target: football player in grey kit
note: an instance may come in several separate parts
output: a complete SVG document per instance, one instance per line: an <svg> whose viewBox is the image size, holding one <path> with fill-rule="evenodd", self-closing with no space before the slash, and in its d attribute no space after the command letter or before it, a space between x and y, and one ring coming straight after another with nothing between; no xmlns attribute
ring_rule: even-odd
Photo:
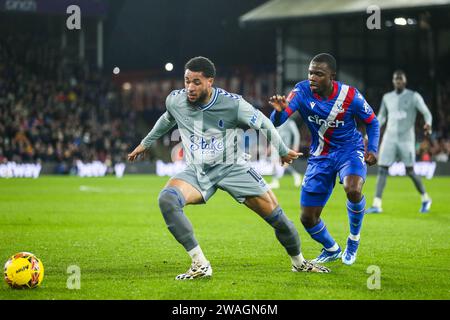
<svg viewBox="0 0 450 320"><path fill-rule="evenodd" d="M421 199L422 203L420 212L425 213L429 212L431 206L432 200L426 192L421 180L414 172L415 152L415 125L417 110L423 114L425 121L424 129L425 135L431 134L432 122L432 116L423 99L419 93L406 88L406 75L402 70L396 70L393 75L393 80L394 90L388 93L383 96L380 110L378 116L380 127L387 121L384 137L380 147L380 155L378 163L379 166L377 180L376 193L372 207L366 210L366 213L382 213L382 194L385 187L388 174L388 168L397 160L402 161L406 168L406 173L412 180L416 188L421 195Z"/></svg>
<svg viewBox="0 0 450 320"><path fill-rule="evenodd" d="M158 198L159 206L168 228L177 241L183 246L192 259L191 267L184 273L177 276L177 281L212 276L212 268L199 245L194 235L192 224L183 212L183 207L190 204L206 203L218 188L226 191L237 201L244 204L257 213L274 228L276 237L286 250L292 261L292 271L321 272L330 272L327 268L304 259L301 252L299 235L292 221L288 219L279 205L275 196L263 179L246 161L238 139L244 135L239 132L239 126L246 126L261 131L278 152L283 163L289 164L301 154L287 148L269 119L238 95L229 93L222 89L213 87L216 66L206 57L194 57L186 63L184 77L185 89L176 90L169 94L166 100L166 112L160 117L151 131L128 156L128 161L132 161L177 124L180 133L186 158L187 166L185 170L171 178L160 193Z"/></svg>

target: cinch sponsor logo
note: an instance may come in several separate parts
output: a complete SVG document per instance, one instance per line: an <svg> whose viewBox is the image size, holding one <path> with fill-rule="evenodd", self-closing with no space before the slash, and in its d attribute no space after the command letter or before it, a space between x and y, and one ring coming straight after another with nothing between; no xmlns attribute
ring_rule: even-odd
<svg viewBox="0 0 450 320"><path fill-rule="evenodd" d="M344 126L344 124L345 122L341 120L330 120L328 121L324 119L322 119L317 115L313 116L309 116L308 118L308 121L315 123L322 126L323 124L325 127L329 127L336 128L334 127Z"/></svg>
<svg viewBox="0 0 450 320"><path fill-rule="evenodd" d="M220 152L224 150L224 146L222 140L218 139L214 136L212 136L209 140L209 141L204 138L205 137L200 137L195 135L191 135L190 138L191 143L190 146L191 151L203 150L216 151Z"/></svg>

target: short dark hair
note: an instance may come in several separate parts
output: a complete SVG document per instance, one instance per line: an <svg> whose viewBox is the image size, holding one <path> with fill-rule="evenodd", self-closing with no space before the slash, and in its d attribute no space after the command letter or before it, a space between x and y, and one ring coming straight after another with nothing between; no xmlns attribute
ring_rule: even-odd
<svg viewBox="0 0 450 320"><path fill-rule="evenodd" d="M192 58L185 64L185 72L188 68L191 71L198 72L202 72L205 77L210 78L215 78L216 72L215 66L213 62L209 59L205 57L201 56L196 57Z"/></svg>
<svg viewBox="0 0 450 320"><path fill-rule="evenodd" d="M332 72L336 73L337 67L336 61L334 57L330 54L326 53L319 53L321 54L317 54L311 61L312 62L322 63L326 63Z"/></svg>
<svg viewBox="0 0 450 320"><path fill-rule="evenodd" d="M393 76L405 76L406 78L406 75L404 71L400 69L398 69L393 72Z"/></svg>

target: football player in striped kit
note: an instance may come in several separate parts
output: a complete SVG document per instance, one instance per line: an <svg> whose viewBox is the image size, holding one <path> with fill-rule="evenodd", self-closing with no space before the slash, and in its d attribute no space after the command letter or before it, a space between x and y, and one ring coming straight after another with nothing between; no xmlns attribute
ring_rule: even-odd
<svg viewBox="0 0 450 320"><path fill-rule="evenodd" d="M321 53L310 61L308 79L297 83L287 98L278 95L271 97L269 101L274 108L271 119L275 126L281 126L294 112L298 111L311 132L312 140L307 169L304 176L301 193L301 222L312 238L323 245L322 251L314 261L323 263L333 261L341 258L344 264L350 265L355 262L360 240L360 232L365 211L365 199L362 190L366 177L367 169L366 164L375 165L377 161L377 153L379 138L379 124L372 109L360 92L355 88L335 80L336 74L336 62L334 57L326 53ZM334 187L337 174L348 198L346 204L349 220L350 232L344 252L330 234L320 217L323 209L329 198ZM362 134L357 130L355 117L361 119L366 125L368 140L367 150L365 150Z"/></svg>

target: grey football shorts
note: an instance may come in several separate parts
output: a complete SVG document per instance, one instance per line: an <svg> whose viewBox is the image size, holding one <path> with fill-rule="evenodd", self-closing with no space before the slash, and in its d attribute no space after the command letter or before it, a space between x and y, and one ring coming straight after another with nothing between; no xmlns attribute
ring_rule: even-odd
<svg viewBox="0 0 450 320"><path fill-rule="evenodd" d="M259 196L267 192L269 188L261 175L253 168L247 164L235 164L227 174L211 187L204 188L199 182L193 167L189 166L183 171L172 177L172 179L180 179L190 184L198 190L202 194L205 204L211 196L219 189L223 190L230 194L234 199L240 203L243 203L247 197Z"/></svg>
<svg viewBox="0 0 450 320"><path fill-rule="evenodd" d="M404 163L406 167L412 167L415 162L415 148L414 143L408 142L390 142L384 139L380 147L380 152L378 164L380 166L385 166L390 167L395 161L400 161Z"/></svg>

